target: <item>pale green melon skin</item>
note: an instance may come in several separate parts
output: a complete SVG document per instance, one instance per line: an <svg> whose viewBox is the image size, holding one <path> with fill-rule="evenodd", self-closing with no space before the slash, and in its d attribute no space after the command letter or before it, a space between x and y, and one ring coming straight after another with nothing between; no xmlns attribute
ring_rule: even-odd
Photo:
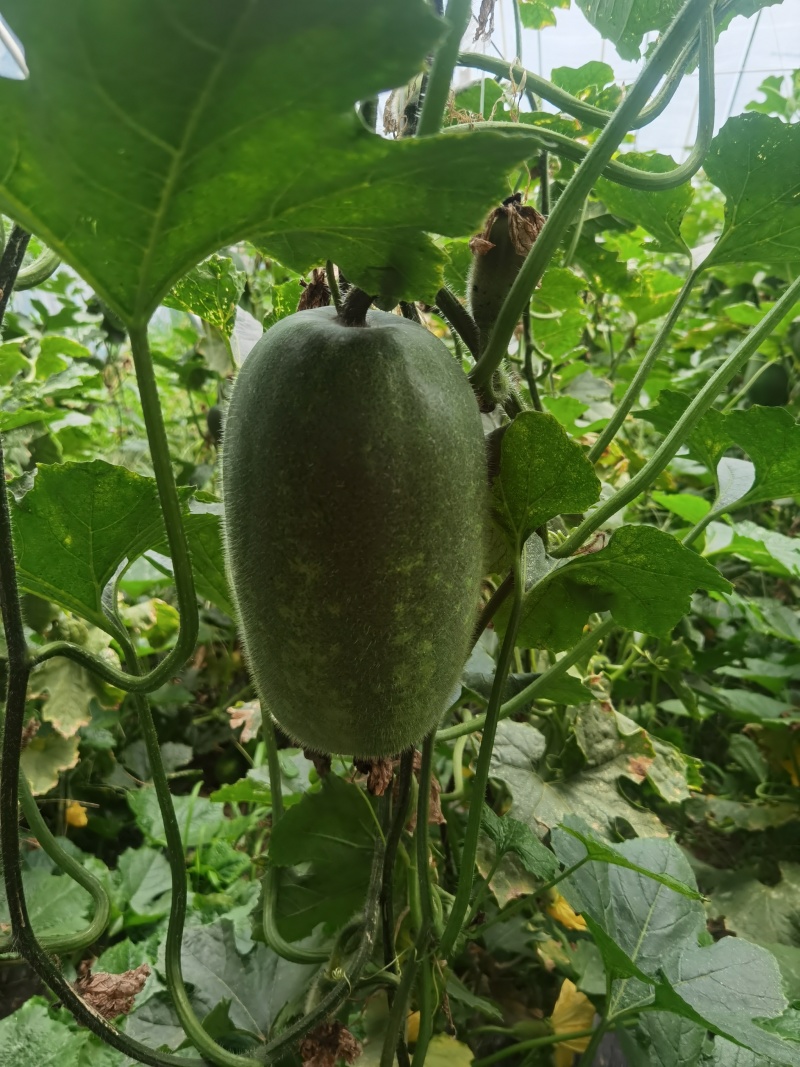
<svg viewBox="0 0 800 1067"><path fill-rule="evenodd" d="M487 490L485 453L480 415L467 379L442 342L415 322L381 312L369 312L366 327L345 327L331 307L300 312L273 325L250 353L236 381L227 416L222 458L226 559L248 663L262 703L285 733L307 749L370 758L392 756L419 742L438 723L461 675L478 609Z"/></svg>

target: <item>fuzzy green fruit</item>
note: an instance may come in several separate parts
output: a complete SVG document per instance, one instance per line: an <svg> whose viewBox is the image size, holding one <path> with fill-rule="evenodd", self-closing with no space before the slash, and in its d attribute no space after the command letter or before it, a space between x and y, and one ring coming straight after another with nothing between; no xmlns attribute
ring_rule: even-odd
<svg viewBox="0 0 800 1067"><path fill-rule="evenodd" d="M417 323L383 312L370 312L363 327L343 325L332 307L289 315L270 329L251 352L236 381L226 419L222 461L227 563L249 667L264 705L287 734L308 749L372 758L393 755L417 743L438 722L460 676L478 604L486 494L486 462L480 416L467 380L443 344Z"/></svg>

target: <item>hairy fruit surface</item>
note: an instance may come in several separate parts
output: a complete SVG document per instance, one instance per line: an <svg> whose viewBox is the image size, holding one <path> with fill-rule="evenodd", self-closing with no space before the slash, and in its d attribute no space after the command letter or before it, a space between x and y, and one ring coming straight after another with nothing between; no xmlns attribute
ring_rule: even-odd
<svg viewBox="0 0 800 1067"><path fill-rule="evenodd" d="M289 315L270 329L252 351L238 376L227 415L222 460L227 562L248 662L263 704L287 735L308 749L370 758L393 755L417 743L438 722L456 686L467 652L478 603L486 496L486 462L480 416L468 381L442 342L413 321L380 312L369 312L365 326L344 326L332 307Z"/></svg>

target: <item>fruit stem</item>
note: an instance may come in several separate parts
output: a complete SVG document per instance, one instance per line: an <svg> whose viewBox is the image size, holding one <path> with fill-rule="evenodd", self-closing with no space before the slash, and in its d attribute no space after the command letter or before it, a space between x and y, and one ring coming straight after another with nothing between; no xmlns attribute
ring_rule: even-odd
<svg viewBox="0 0 800 1067"><path fill-rule="evenodd" d="M384 964L387 970L398 973L394 936L393 881L397 852L406 819L410 794L414 752L413 749L403 754L400 764L396 798L391 826L387 837L381 893L381 903ZM390 1005L394 997L391 990L388 994Z"/></svg>
<svg viewBox="0 0 800 1067"><path fill-rule="evenodd" d="M341 323L349 327L365 327L367 313L372 304L373 298L359 288L354 287L349 290L344 298L338 311L338 318Z"/></svg>

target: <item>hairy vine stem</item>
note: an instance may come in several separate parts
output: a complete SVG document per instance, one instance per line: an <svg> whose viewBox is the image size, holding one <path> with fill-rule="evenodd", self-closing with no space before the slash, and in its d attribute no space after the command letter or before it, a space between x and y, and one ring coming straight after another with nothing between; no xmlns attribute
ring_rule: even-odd
<svg viewBox="0 0 800 1067"><path fill-rule="evenodd" d="M592 462L597 462L608 446L614 439L632 407L638 401L643 387L670 336L685 305L694 287L704 268L702 264L689 273L667 317L662 324L613 415L588 453L588 459Z"/></svg>
<svg viewBox="0 0 800 1067"><path fill-rule="evenodd" d="M477 360L480 352L480 344L478 328L471 315L449 287L444 286L438 290L436 297L436 307L451 329L455 331L467 347L473 357Z"/></svg>
<svg viewBox="0 0 800 1067"><path fill-rule="evenodd" d="M389 809L389 796L384 796L379 803L379 821L382 832L376 836L360 942L346 973L318 1003L311 1011L268 1043L264 1051L268 1063L336 1011L344 1004L371 958L375 948L380 916L380 901L385 853L385 831Z"/></svg>
<svg viewBox="0 0 800 1067"><path fill-rule="evenodd" d="M460 44L468 26L471 15L471 0L448 0L445 17L449 25L445 38L438 47L429 75L421 113L418 124L416 135L421 137L438 133L441 128L449 96L452 78L458 57Z"/></svg>
<svg viewBox="0 0 800 1067"><path fill-rule="evenodd" d="M212 1063L221 1067L260 1067L257 1060L232 1054L223 1048L206 1032L191 1005L182 974L182 943L186 917L188 888L184 847L161 755L161 749L149 700L146 695L135 693L130 695L135 707L146 750L164 830L171 877L171 900L165 947L165 975L167 987L184 1031L198 1051ZM128 671L134 675L140 670L133 644L126 634L116 637L122 648Z"/></svg>
<svg viewBox="0 0 800 1067"><path fill-rule="evenodd" d="M71 935L44 935L39 938L42 948L49 953L67 953L88 947L96 941L106 928L110 911L110 898L103 884L62 848L42 817L24 773L20 776L19 799L22 810L31 832L47 856L73 880L90 894L95 908L94 918L86 929ZM0 944L0 954L13 950L13 940L3 940Z"/></svg>
<svg viewBox="0 0 800 1067"><path fill-rule="evenodd" d="M429 809L433 770L433 759L436 741L435 730L424 739L419 777L419 788L417 804L417 821L415 833L416 860L421 920L421 929L433 929L432 892L430 861ZM426 952L420 963L421 970L418 996L420 1011L420 1025L412 1062L413 1067L421 1067L424 1063L427 1050L432 1035L436 1007L430 958Z"/></svg>
<svg viewBox="0 0 800 1067"><path fill-rule="evenodd" d="M564 675L570 667L589 654L592 650L616 625L611 617L607 617L580 640L577 644L552 666L517 694L504 703L499 709L498 721L507 718L521 710L551 685L553 681ZM437 740L446 741L484 730L489 714L488 708L486 713L479 714L455 726L442 729L437 732Z"/></svg>
<svg viewBox="0 0 800 1067"><path fill-rule="evenodd" d="M386 854L384 864L381 893L381 905L384 966L397 974L396 951L394 941L394 922L393 889L395 863L398 849L406 821L413 769L414 751L410 750L402 755L399 770L397 796L395 800L392 820L386 842Z"/></svg>
<svg viewBox="0 0 800 1067"><path fill-rule="evenodd" d="M707 15L712 0L688 0L661 40L628 94L619 106L578 168L543 226L503 304L482 356L470 375L474 388L484 390L506 354L511 337L525 307L577 211L610 161L613 154L646 103L650 94L661 78L695 36L699 20Z"/></svg>

